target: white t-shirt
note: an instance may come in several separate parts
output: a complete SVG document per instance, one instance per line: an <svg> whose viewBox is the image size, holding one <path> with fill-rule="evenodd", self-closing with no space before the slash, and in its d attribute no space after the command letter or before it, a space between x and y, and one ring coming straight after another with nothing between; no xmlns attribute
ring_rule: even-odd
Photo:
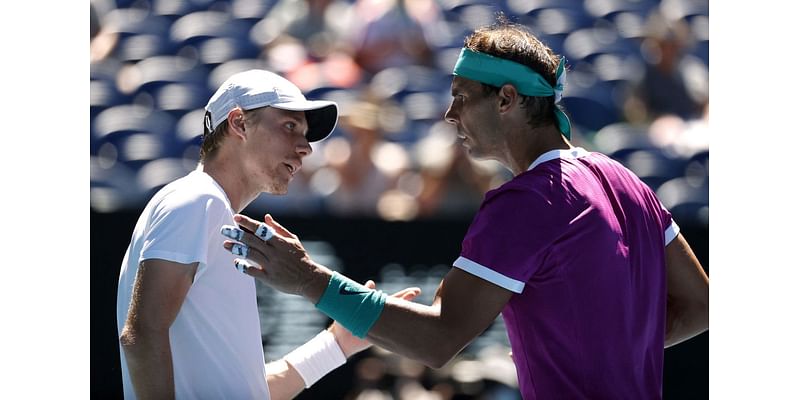
<svg viewBox="0 0 800 400"><path fill-rule="evenodd" d="M186 264L199 263L193 283L177 316L169 331L174 373L176 399L269 399L265 370L255 284L252 278L237 271L234 266L234 256L222 247L225 238L219 233L223 224L233 225L233 212L227 197L219 185L207 174L198 170L165 186L149 202L138 220L122 264L118 287L117 308L118 333L122 331L128 312L134 283L140 261L148 259L160 259ZM124 354L120 347L124 391L126 400L135 398Z"/></svg>

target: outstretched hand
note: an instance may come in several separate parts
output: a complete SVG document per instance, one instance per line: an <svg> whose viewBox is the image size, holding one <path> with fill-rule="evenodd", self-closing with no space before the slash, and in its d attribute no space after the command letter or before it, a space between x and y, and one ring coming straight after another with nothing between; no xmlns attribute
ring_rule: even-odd
<svg viewBox="0 0 800 400"><path fill-rule="evenodd" d="M370 347L371 343L365 339L361 339L355 336L349 331L337 322L334 322L328 329L334 336L342 351L347 358ZM411 287L398 291L391 296L397 298L410 301L414 299L421 293L421 289L417 287ZM371 289L375 289L376 285L372 280L368 280L364 285Z"/></svg>
<svg viewBox="0 0 800 400"><path fill-rule="evenodd" d="M222 231L225 235L232 239L224 241L224 247L234 254L258 264L247 263L240 259L236 259L236 266L248 275L261 280L278 290L291 294L302 295L313 301L317 300L322 292L309 295L309 288L315 281L327 283L330 271L311 260L299 239L267 214L264 223L259 222L243 215L237 214L234 219L241 229L235 228L233 233ZM264 226L259 230L263 224L271 228L275 231L261 237L255 235L254 232L264 232Z"/></svg>

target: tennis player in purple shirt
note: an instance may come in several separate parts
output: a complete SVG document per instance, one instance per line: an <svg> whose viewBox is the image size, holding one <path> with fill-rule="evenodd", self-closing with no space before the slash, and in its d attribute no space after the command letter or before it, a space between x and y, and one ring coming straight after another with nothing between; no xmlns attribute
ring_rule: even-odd
<svg viewBox="0 0 800 400"><path fill-rule="evenodd" d="M495 25L478 29L468 37L454 70L451 105L444 118L456 126L465 148L473 158L497 160L513 172L514 178L497 189L488 192L463 241L461 253L438 288L433 304L428 306L387 297L382 292L368 289L310 259L297 238L267 216L264 224L238 214L235 219L245 233L242 239L225 241L225 247L244 258L236 263L247 273L283 291L304 296L352 332L387 349L440 368L502 314L508 330L521 393L525 399L661 399L664 349L708 330L708 278L670 214L651 191L633 173L609 157L570 145L570 122L558 105L565 80L564 61L524 28L500 18ZM276 235L265 242L250 233L265 225L276 230Z"/></svg>

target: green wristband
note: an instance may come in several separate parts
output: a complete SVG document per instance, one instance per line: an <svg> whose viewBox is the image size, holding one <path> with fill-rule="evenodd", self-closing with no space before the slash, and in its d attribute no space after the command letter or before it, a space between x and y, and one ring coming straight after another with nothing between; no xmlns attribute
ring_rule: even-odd
<svg viewBox="0 0 800 400"><path fill-rule="evenodd" d="M381 314L386 300L386 294L381 291L374 290L361 285L338 273L334 272L325 291L315 307L339 323L359 338L364 338Z"/></svg>

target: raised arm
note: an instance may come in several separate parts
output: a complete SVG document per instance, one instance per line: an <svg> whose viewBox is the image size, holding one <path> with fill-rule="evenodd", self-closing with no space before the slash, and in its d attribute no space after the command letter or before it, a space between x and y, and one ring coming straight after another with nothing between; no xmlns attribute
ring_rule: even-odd
<svg viewBox="0 0 800 400"><path fill-rule="evenodd" d="M174 379L169 334L169 329L176 317L192 283L199 263L183 264L156 259L142 261L139 267L134 285L128 316L119 339L125 356L133 385L138 398L143 399L163 399L174 398Z"/></svg>
<svg viewBox="0 0 800 400"><path fill-rule="evenodd" d="M388 350L422 362L429 366L437 368L442 366L491 324L511 297L512 292L454 267L445 277L440 285L432 305L428 306L392 298L387 298L378 319L368 332L369 339ZM239 241L248 247L247 257L265 268L247 267L245 272L284 292L301 295L317 305L327 288L334 272L310 259L296 236L290 233L267 216L266 222L275 228L277 234L266 242L249 233L242 236ZM259 222L243 216L235 216L236 221L249 232L256 232ZM234 241L225 241L225 248L241 255L243 250Z"/></svg>
<svg viewBox="0 0 800 400"><path fill-rule="evenodd" d="M667 290L667 312L665 348L689 339L707 330L709 325L709 284L708 277L684 237L680 234L666 246Z"/></svg>

